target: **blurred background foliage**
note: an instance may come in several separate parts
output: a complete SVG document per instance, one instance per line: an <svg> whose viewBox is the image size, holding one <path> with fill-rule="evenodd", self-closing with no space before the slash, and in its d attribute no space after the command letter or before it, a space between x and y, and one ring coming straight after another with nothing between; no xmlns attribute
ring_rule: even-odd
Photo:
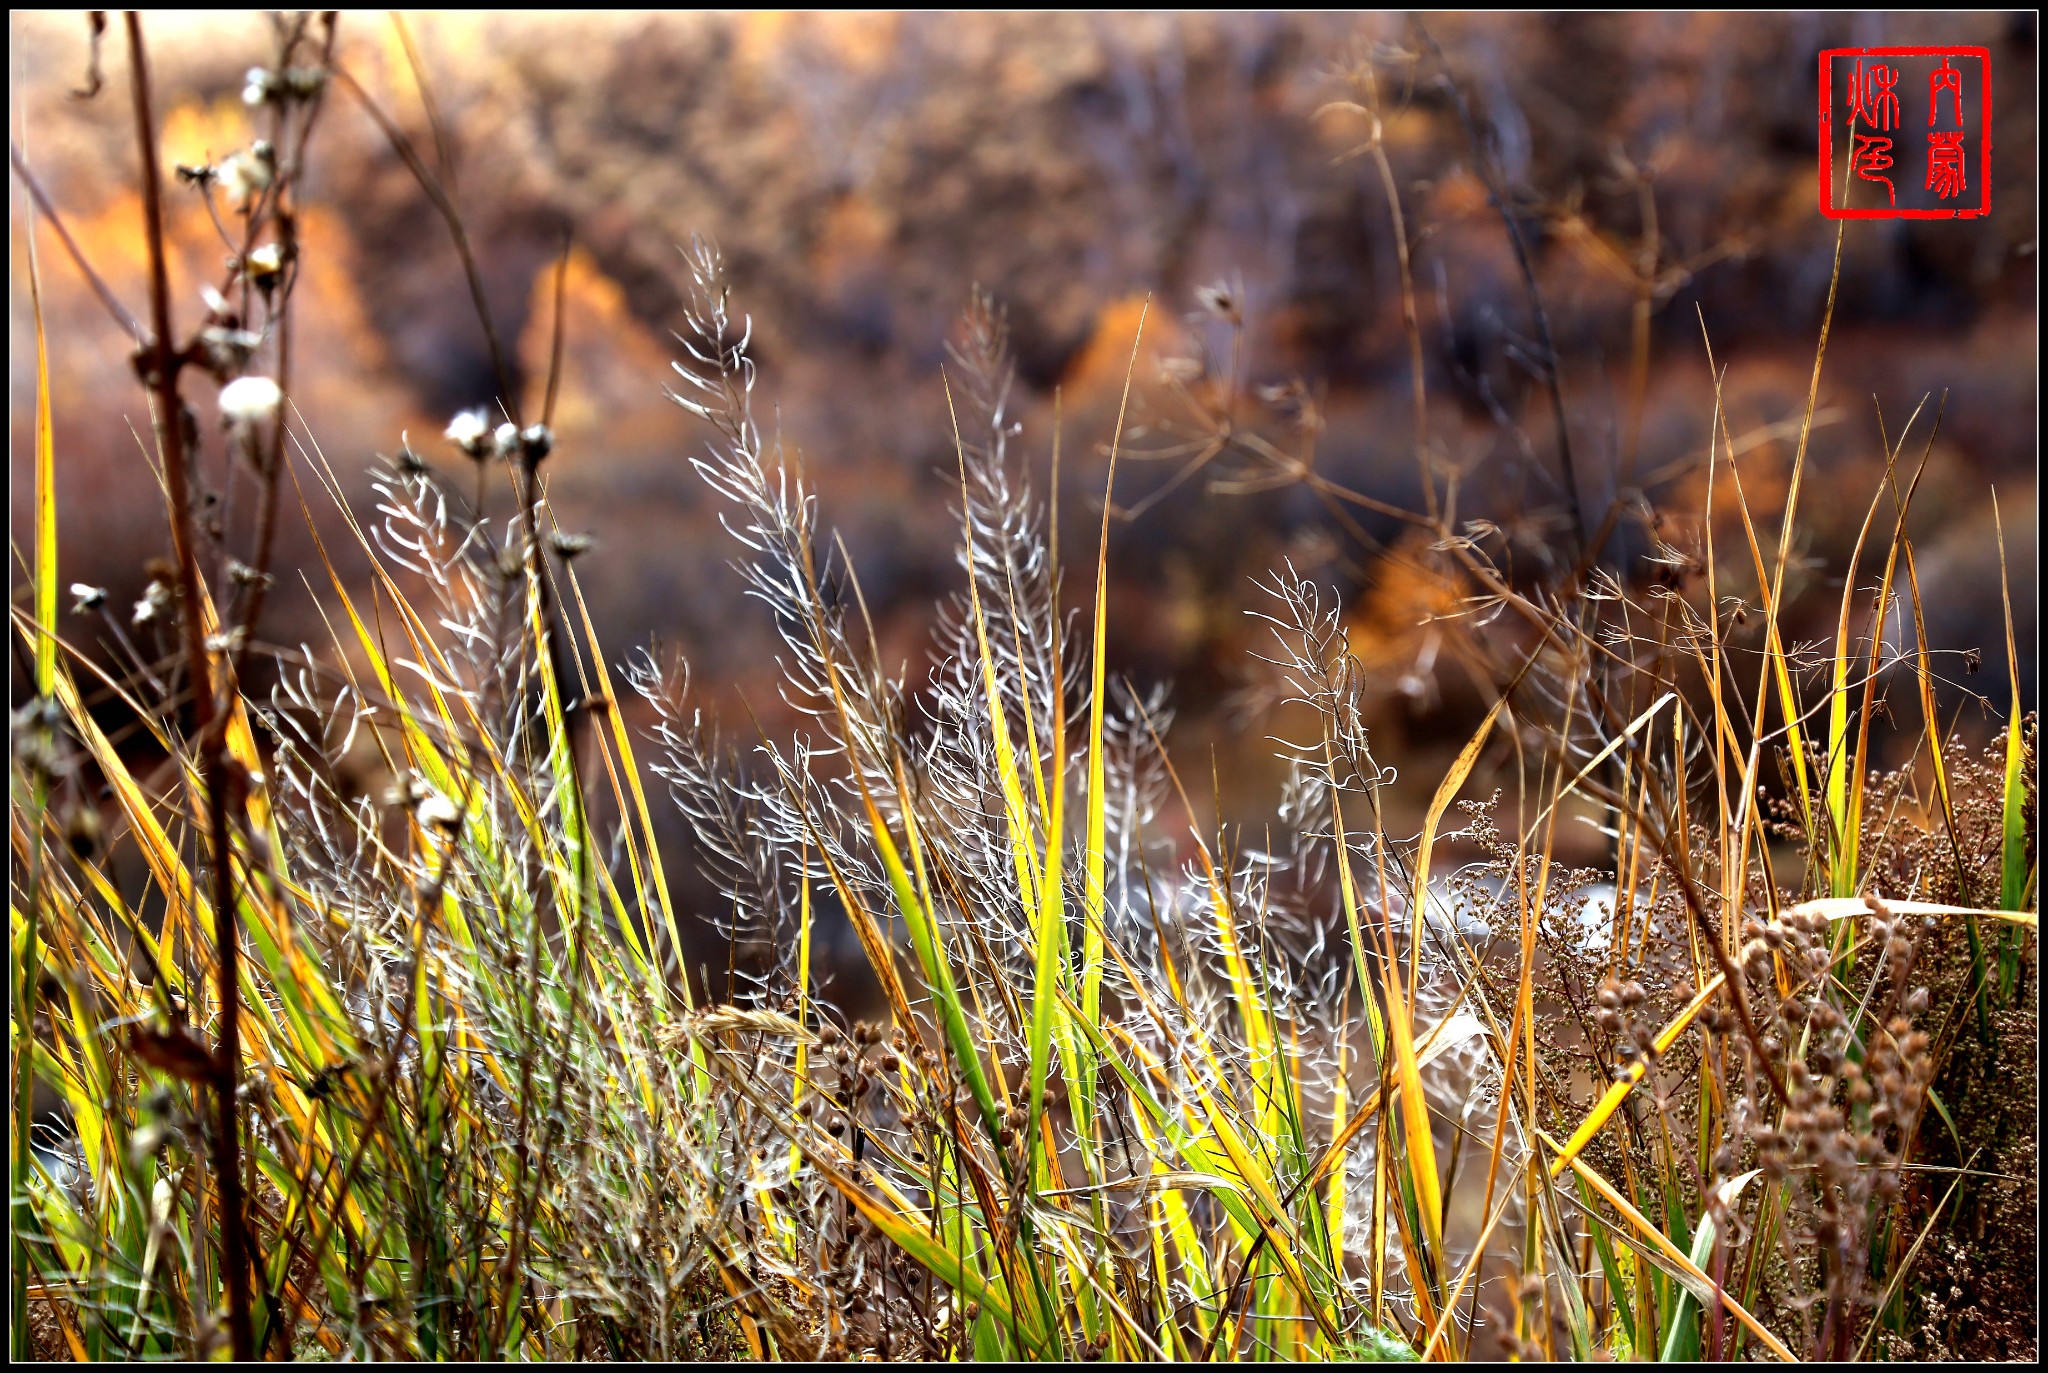
<svg viewBox="0 0 2048 1373"><path fill-rule="evenodd" d="M1805 396L1836 230L1815 212L1814 53L1837 44L1983 44L1997 88L1993 215L1986 221L1852 224L1812 447L1806 582L1786 612L1795 638L1831 633L1842 565L1882 468L1878 405L1893 432L1923 395L1948 400L1913 520L1932 647L2003 655L1990 489L2004 510L2026 701L2034 701L2037 294L2035 19L2022 15L1452 15L1426 21L1339 15L547 15L409 15L493 313L517 343L518 384L546 384L554 263L568 234L566 365L549 493L562 523L600 540L579 566L604 643L679 645L724 718L784 732L768 618L741 597L712 503L685 460L705 439L662 393L682 301L678 245L701 233L721 244L762 365L766 421L800 454L849 555L889 658L922 656L931 604L953 581L953 454L939 374L953 322L977 283L1008 306L1034 481L1045 482L1056 393L1065 417L1060 509L1080 529L1101 497L1102 456L1141 303L1151 297L1135 418L1155 425L1178 360L1226 350L1240 312L1243 378L1315 428L1317 471L1380 500L1419 507L1410 370L1390 209L1358 115L1331 108L1370 62L1412 247L1435 461L1462 472L1460 513L1497 522L1533 566L1566 539L1552 423L1526 292L1442 72L1454 73L1506 182L1555 331L1582 506L1596 522L1630 468L1655 508L1694 512L1713 405L1702 324L1723 367L1751 505L1774 510ZM1161 460L1125 469L1118 502L1145 508L1112 539L1112 671L1174 686L1176 754L1194 776L1213 770L1223 819L1267 814L1278 776L1246 651L1258 641L1256 575L1285 557L1343 589L1354 648L1374 670L1376 748L1419 777L1435 776L1487 700L1441 647L1440 589L1381 556L1401 526L1369 517L1348 533L1302 488L1220 496ZM302 370L292 398L360 502L374 454L410 442L447 471L467 465L439 436L451 413L492 399L491 362L445 228L387 141L353 102L331 102L303 186ZM65 576L132 603L166 542L159 500L134 436L147 424L121 336L68 265L45 253ZM89 55L83 16L11 16L13 129L88 255L123 299L141 299L144 263L123 56L107 44L101 93L79 100ZM248 140L242 73L261 50L258 17L152 19L167 162L210 162ZM342 60L423 150L434 140L398 28L368 16L344 20ZM27 453L33 379L20 185L13 184L12 452ZM176 308L190 318L223 249L196 195L174 197ZM265 635L284 644L327 637L289 570ZM1956 656L1943 710L1981 738L1995 723ZM1643 281L1653 301L1640 415L1631 404L1633 312ZM1622 531L1608 555L1623 580L1654 576L1645 531ZM12 538L27 544L29 464L11 462ZM280 567L305 565L311 539L288 518ZM204 469L224 482L226 457L209 433Z"/></svg>

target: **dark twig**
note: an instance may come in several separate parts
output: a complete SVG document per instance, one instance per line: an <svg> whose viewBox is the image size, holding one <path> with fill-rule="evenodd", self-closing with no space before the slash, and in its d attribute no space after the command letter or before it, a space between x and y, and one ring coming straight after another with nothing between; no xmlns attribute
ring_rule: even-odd
<svg viewBox="0 0 2048 1373"><path fill-rule="evenodd" d="M47 219L75 264L116 322L133 337L139 346L148 346L150 339L144 327L118 299L103 279L92 267L71 235L45 189L33 173L19 147L10 140L10 159L13 169L28 191L40 214Z"/></svg>
<svg viewBox="0 0 2048 1373"><path fill-rule="evenodd" d="M1448 59L1427 29L1417 20L1416 27L1444 70L1443 81L1453 101L1473 152L1474 163L1491 205L1505 225L1531 307L1545 358L1546 383L1551 397L1560 464L1577 542L1582 553L1587 552L1590 541L1586 527L1570 441L1561 380L1561 361L1520 225L1508 207L1503 186L1463 92L1451 74Z"/></svg>
<svg viewBox="0 0 2048 1373"><path fill-rule="evenodd" d="M332 73L352 92L398 153L448 226L482 326L506 413L515 427L520 424L519 404L503 349L489 309L480 273L459 215L446 189L423 161L409 139L346 68L337 63L331 66Z"/></svg>
<svg viewBox="0 0 2048 1373"><path fill-rule="evenodd" d="M574 233L565 230L561 252L556 269L553 294L553 318L549 369L543 410L542 423L552 429L563 365L565 338L565 297L566 277Z"/></svg>
<svg viewBox="0 0 2048 1373"><path fill-rule="evenodd" d="M71 98L82 101L93 99L103 87L104 83L101 69L101 46L107 27L107 11L88 11L88 21L90 33L90 49L88 66L84 87L69 92Z"/></svg>
<svg viewBox="0 0 2048 1373"><path fill-rule="evenodd" d="M452 143L448 136L423 63L402 15L395 11L389 16L399 37L423 104L433 138L438 170L443 183L452 195L457 189L456 163Z"/></svg>
<svg viewBox="0 0 2048 1373"><path fill-rule="evenodd" d="M290 274L280 285L275 327L278 346L277 384L281 395L276 419L270 430L270 450L262 472L257 537L249 595L239 619L241 634L235 651L237 672L253 639L273 579L271 575L285 451L292 361L291 330L297 273L297 220L284 195L287 188L296 193L298 179L303 175L305 149L323 104L317 94L309 104L291 155L283 169L273 212L279 235L280 257ZM321 56L322 68L331 71L338 24L332 12L323 16L325 34ZM295 30L279 61L280 68L288 66L302 30Z"/></svg>
<svg viewBox="0 0 2048 1373"><path fill-rule="evenodd" d="M228 1295L228 1323L232 1354L239 1362L255 1357L251 1309L249 1237L241 1167L241 1124L237 1092L239 1073L239 933L235 910L227 820L230 784L222 730L216 728L216 704L201 612L202 593L193 536L190 477L185 446L185 409L177 386L184 357L173 348L159 160L146 54L138 14L125 15L149 257L152 335L144 360L145 383L152 394L156 433L172 510L172 534L182 601L179 611L193 693L193 709L209 815L220 1026L212 1060L215 1115L210 1164L220 1204L221 1268Z"/></svg>

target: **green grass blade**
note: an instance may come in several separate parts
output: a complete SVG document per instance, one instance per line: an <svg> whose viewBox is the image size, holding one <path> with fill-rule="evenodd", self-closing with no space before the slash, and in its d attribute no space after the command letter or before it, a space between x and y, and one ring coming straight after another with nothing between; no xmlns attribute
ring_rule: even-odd
<svg viewBox="0 0 2048 1373"><path fill-rule="evenodd" d="M2034 884L2027 857L2028 835L2025 816L2027 796L2027 749L2024 734L2014 623L2002 525L1994 491L1993 504L1999 547L2001 590L2009 674L2009 705L2006 732L2002 814L2001 909L2022 912L2032 896ZM2000 950L1999 989L2001 1003L2010 1002L2017 988L2019 965L2019 930L2008 930Z"/></svg>

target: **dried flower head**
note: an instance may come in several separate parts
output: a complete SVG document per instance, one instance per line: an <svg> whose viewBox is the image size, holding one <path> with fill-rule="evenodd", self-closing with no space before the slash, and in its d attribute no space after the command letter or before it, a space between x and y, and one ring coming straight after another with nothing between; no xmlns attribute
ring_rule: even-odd
<svg viewBox="0 0 2048 1373"><path fill-rule="evenodd" d="M327 75L325 68L321 67L298 66L287 69L283 74L282 88L288 97L300 100L308 100L317 95L326 83Z"/></svg>
<svg viewBox="0 0 2048 1373"><path fill-rule="evenodd" d="M1196 299L1201 308L1213 317L1234 324L1241 320L1241 301L1238 293L1225 283L1220 282L1196 288Z"/></svg>

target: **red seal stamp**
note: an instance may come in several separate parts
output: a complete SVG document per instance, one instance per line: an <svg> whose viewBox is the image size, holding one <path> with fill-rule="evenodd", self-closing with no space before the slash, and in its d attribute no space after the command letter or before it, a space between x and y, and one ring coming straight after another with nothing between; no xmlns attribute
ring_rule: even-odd
<svg viewBox="0 0 2048 1373"><path fill-rule="evenodd" d="M1940 219L1983 217L1990 209L1992 90L1990 56L1985 47L1843 47L1818 54L1819 209L1826 217Z"/></svg>

